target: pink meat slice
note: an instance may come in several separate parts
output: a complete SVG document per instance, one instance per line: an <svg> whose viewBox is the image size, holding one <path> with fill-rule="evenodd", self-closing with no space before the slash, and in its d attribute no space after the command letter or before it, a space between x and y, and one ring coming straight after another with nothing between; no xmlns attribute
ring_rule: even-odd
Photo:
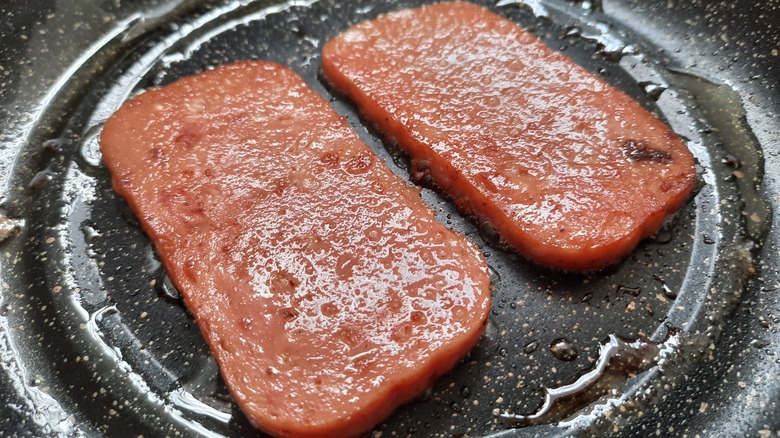
<svg viewBox="0 0 780 438"><path fill-rule="evenodd" d="M452 368L476 343L483 330L490 304L488 272L481 254L473 244L441 225L415 189L390 172L328 104L288 68L269 62L242 62L217 68L141 94L125 103L106 123L100 139L104 162L112 173L114 187L135 212L209 345L235 401L255 426L278 437L353 436L370 429L398 406L423 392L435 378Z"/></svg>
<svg viewBox="0 0 780 438"><path fill-rule="evenodd" d="M666 217L682 206L695 184L694 158L679 138L666 125L632 99L510 21L476 5L462 2L448 2L394 12L355 25L328 42L322 52L324 74L337 90L352 98L365 117L411 156L415 172L428 174L440 189L450 195L461 209L492 225L507 243L538 263L567 270L592 270L622 259L643 239L656 232Z"/></svg>

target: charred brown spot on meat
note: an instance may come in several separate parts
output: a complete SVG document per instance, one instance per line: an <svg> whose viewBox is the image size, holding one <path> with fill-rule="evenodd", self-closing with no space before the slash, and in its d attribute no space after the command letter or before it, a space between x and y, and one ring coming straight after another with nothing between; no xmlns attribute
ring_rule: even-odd
<svg viewBox="0 0 780 438"><path fill-rule="evenodd" d="M204 134L201 129L197 126L192 124L188 124L184 126L174 138L173 141L175 145L182 146L189 149L196 145L200 141Z"/></svg>
<svg viewBox="0 0 780 438"><path fill-rule="evenodd" d="M280 309L280 312L283 318L287 321L291 321L295 320L298 316L300 312L296 309L291 307L288 307Z"/></svg>
<svg viewBox="0 0 780 438"><path fill-rule="evenodd" d="M336 152L327 152L320 157L320 161L325 164L329 166L334 166L338 164L340 160L339 154Z"/></svg>
<svg viewBox="0 0 780 438"><path fill-rule="evenodd" d="M165 155L162 147L158 146L155 146L150 149L149 153L151 158L156 162L161 161L164 156Z"/></svg>
<svg viewBox="0 0 780 438"><path fill-rule="evenodd" d="M430 170L430 162L427 160L415 159L411 159L411 178L414 182L422 185L429 186L433 184L433 182Z"/></svg>
<svg viewBox="0 0 780 438"><path fill-rule="evenodd" d="M269 287L271 291L277 294L291 294L295 292L295 288L301 283L292 274L284 270L274 272L271 277Z"/></svg>
<svg viewBox="0 0 780 438"><path fill-rule="evenodd" d="M632 161L651 161L659 163L667 163L673 160L672 156L668 151L652 148L644 142L637 140L628 140L623 143L622 148L626 157Z"/></svg>
<svg viewBox="0 0 780 438"><path fill-rule="evenodd" d="M366 153L364 153L359 155L351 157L346 161L345 166L346 171L351 174L359 174L367 172L372 166L374 161L371 155Z"/></svg>

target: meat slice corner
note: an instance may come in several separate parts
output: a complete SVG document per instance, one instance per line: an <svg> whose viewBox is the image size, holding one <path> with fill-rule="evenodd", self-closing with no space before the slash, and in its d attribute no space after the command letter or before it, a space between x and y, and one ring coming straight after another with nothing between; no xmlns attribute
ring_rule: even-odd
<svg viewBox="0 0 780 438"><path fill-rule="evenodd" d="M481 253L471 242L442 226L416 190L391 172L336 113L290 69L271 62L249 61L224 66L145 92L125 103L105 124L101 138L103 158L112 175L115 190L128 201L205 337L234 399L254 426L278 437L347 437L366 432L400 406L427 389L435 378L448 371L472 348L482 334L490 305L489 276Z"/></svg>
<svg viewBox="0 0 780 438"><path fill-rule="evenodd" d="M684 204L695 184L695 169L692 154L672 130L631 98L547 45L514 23L479 6L463 2L447 2L393 12L353 26L327 43L322 50L323 73L336 89L353 100L364 116L411 156L413 168L419 174L425 174L464 211L496 228L504 241L534 261L550 267L576 271L593 270L615 262L631 252L642 239L655 233L666 218Z"/></svg>

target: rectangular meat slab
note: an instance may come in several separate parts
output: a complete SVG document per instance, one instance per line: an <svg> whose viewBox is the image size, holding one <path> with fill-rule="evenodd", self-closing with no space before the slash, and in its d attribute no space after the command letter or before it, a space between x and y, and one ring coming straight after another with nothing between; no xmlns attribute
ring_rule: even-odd
<svg viewBox="0 0 780 438"><path fill-rule="evenodd" d="M115 190L128 201L155 247L167 271L199 325L235 401L255 426L278 437L353 436L370 429L398 406L425 390L434 378L449 370L477 341L483 331L490 302L488 272L481 254L473 244L441 225L415 189L390 172L328 104L288 68L269 62L242 62L217 68L141 94L126 103L106 122L101 138L103 158L112 175Z"/></svg>
<svg viewBox="0 0 780 438"><path fill-rule="evenodd" d="M592 270L616 261L631 251L640 240L656 232L666 217L684 203L695 184L694 158L679 138L665 125L635 101L513 23L476 5L462 2L448 2L390 13L353 26L327 43L322 52L324 75L338 90L354 100L364 116L411 156L414 172L427 175L465 211L492 225L507 243L538 263L567 270Z"/></svg>

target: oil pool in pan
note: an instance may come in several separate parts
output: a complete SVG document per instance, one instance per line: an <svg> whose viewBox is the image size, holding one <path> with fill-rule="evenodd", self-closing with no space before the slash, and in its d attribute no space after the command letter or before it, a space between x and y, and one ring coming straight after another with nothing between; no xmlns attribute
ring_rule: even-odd
<svg viewBox="0 0 780 438"><path fill-rule="evenodd" d="M753 270L754 252L772 219L758 188L763 164L760 146L744 120L743 102L733 88L669 62L655 45L603 16L596 2L515 1L478 2L512 19L661 115L686 142L699 162L699 191L669 224L619 265L587 276L547 271L497 247L491 230L477 229L436 192L424 188L422 197L437 211L439 220L478 243L491 267L494 302L487 331L482 341L454 371L440 379L424 397L402 408L376 429L383 436L463 436L556 434L591 426L597 431L628 429L639 413L649 409L706 356L721 333L720 321L732 312ZM109 435L131 430L138 434L252 435L256 434L230 400L207 348L128 207L111 189L110 176L101 163L97 139L103 121L130 95L219 64L242 59L270 59L293 67L317 91L326 96L395 172L409 178L408 161L390 146L386 148L349 103L332 96L319 79L319 51L323 43L350 24L421 1L382 2L321 0L270 4L266 2L232 3L201 9L188 4L144 18L127 19L102 48L112 62L87 73L79 95L66 110L52 106L67 122L33 158L21 196L28 198L3 211L0 229L23 248L23 275L7 276L17 284L28 283L27 306L7 306L4 317L15 340L34 330L44 353L26 352L29 363L14 387L30 396L43 428L68 435L80 428ZM46 383L59 380L71 383L59 386Z"/></svg>

